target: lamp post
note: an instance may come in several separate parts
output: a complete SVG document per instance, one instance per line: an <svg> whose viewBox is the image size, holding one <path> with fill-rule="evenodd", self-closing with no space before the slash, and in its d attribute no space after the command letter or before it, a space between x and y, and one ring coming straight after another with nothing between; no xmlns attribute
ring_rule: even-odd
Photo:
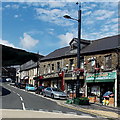
<svg viewBox="0 0 120 120"><path fill-rule="evenodd" d="M77 48L77 68L80 69L80 53L81 47L80 43L81 37L81 4L79 4L78 2L75 4L79 5L78 15L78 19L75 19L67 15L62 16L67 19L69 19L76 20L78 23L78 35ZM77 74L77 78L76 87L76 97L79 97L80 81L79 78L79 74Z"/></svg>

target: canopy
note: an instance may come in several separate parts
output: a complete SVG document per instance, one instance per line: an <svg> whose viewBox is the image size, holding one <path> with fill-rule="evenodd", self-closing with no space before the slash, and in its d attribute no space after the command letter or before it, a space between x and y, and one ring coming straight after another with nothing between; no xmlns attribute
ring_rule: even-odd
<svg viewBox="0 0 120 120"><path fill-rule="evenodd" d="M112 94L114 93L110 91L108 91L102 96L104 97L108 97Z"/></svg>

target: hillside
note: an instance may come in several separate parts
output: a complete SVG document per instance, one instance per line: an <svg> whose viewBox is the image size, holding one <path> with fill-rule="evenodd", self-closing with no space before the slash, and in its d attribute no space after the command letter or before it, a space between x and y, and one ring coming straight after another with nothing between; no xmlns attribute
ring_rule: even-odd
<svg viewBox="0 0 120 120"><path fill-rule="evenodd" d="M40 58L44 56L33 53L25 51L26 50L18 49L2 45L2 66L18 65L20 65L32 59L33 61L37 61L39 55L39 59Z"/></svg>

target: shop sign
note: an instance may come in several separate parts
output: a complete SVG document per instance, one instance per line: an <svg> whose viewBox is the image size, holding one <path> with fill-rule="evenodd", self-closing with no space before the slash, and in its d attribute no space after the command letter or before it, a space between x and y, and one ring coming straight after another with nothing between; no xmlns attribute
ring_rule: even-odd
<svg viewBox="0 0 120 120"><path fill-rule="evenodd" d="M58 73L53 73L55 74L48 74L43 76L43 78L50 78L59 77Z"/></svg>
<svg viewBox="0 0 120 120"><path fill-rule="evenodd" d="M98 82L100 79L100 81L104 80L110 80L114 81L115 80L117 75L116 76L116 72L102 72L104 73L100 73L90 74L91 73L86 74L86 81L88 82L92 81L90 82L94 81ZM107 81L105 81L105 82L106 82Z"/></svg>

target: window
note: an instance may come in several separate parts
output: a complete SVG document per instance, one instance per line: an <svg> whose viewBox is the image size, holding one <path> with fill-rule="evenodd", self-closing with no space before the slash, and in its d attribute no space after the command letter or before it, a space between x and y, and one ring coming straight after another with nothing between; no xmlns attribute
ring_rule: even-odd
<svg viewBox="0 0 120 120"><path fill-rule="evenodd" d="M51 91L51 88L46 88L46 90Z"/></svg>
<svg viewBox="0 0 120 120"><path fill-rule="evenodd" d="M61 70L60 69L60 62L57 62L57 71Z"/></svg>
<svg viewBox="0 0 120 120"><path fill-rule="evenodd" d="M70 59L70 68L69 66L70 70L73 70L74 64L74 59Z"/></svg>
<svg viewBox="0 0 120 120"><path fill-rule="evenodd" d="M80 68L82 68L83 70L84 66L84 60L81 60L80 63Z"/></svg>
<svg viewBox="0 0 120 120"><path fill-rule="evenodd" d="M50 64L48 64L48 73L50 73Z"/></svg>
<svg viewBox="0 0 120 120"><path fill-rule="evenodd" d="M111 69L112 65L112 62L111 55L107 55L106 57L105 55L105 68L106 70Z"/></svg>
<svg viewBox="0 0 120 120"><path fill-rule="evenodd" d="M45 75L45 70L46 66L44 64L44 73Z"/></svg>
<svg viewBox="0 0 120 120"><path fill-rule="evenodd" d="M54 71L54 64L52 64L52 71Z"/></svg>

